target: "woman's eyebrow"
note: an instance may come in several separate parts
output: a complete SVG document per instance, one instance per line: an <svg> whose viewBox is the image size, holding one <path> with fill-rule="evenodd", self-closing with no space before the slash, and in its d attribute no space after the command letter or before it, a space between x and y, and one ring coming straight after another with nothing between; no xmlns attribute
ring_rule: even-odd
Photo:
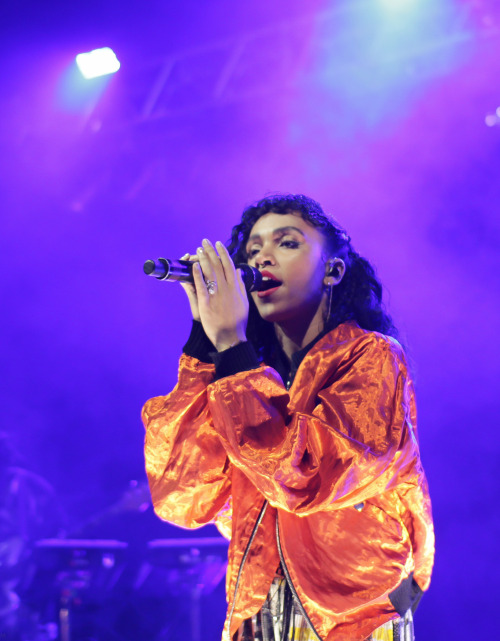
<svg viewBox="0 0 500 641"><path fill-rule="evenodd" d="M305 236L302 230L296 227L292 226L281 227L276 229L272 231L273 236L276 235L283 235L290 232L290 231L294 231L300 233L304 238ZM247 243L254 241L261 240L260 234L254 234L248 238Z"/></svg>

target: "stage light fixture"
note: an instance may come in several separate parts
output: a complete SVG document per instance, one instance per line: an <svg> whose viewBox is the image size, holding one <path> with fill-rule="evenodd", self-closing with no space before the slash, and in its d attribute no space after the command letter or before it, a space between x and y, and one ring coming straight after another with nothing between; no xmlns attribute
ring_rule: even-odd
<svg viewBox="0 0 500 641"><path fill-rule="evenodd" d="M112 49L108 47L105 47L85 53L81 53L76 56L76 63L82 75L87 79L108 75L117 72L120 67L120 63Z"/></svg>

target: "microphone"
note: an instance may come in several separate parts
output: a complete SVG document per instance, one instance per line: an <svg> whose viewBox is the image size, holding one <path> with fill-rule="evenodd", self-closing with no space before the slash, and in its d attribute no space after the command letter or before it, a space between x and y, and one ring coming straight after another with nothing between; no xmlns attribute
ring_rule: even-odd
<svg viewBox="0 0 500 641"><path fill-rule="evenodd" d="M185 260L175 260L162 258L158 258L156 262L152 260L147 260L144 264L143 269L145 274L152 276L159 280L164 281L194 282L192 271L193 266L193 262ZM239 264L235 267L241 270L242 279L246 288L247 292L258 291L266 287L263 283L263 279L261 273L256 269L246 264Z"/></svg>

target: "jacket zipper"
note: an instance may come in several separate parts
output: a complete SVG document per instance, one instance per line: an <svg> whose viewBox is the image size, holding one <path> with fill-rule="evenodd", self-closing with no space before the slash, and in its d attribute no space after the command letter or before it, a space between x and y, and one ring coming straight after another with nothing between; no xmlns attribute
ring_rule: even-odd
<svg viewBox="0 0 500 641"><path fill-rule="evenodd" d="M319 641L323 641L319 635L315 629L312 623L301 602L299 597L293 584L287 567L285 562L280 540L278 512L276 514L276 535L277 543L280 559L285 576L288 584L298 604L303 615L307 622Z"/></svg>
<svg viewBox="0 0 500 641"><path fill-rule="evenodd" d="M238 572L236 583L233 596L233 601L230 612L228 624L228 631L229 639L231 639L230 633L232 617L234 612L236 601L236 597L240 579L249 551L254 539L258 528L263 519L269 502L265 500L258 517L255 523L251 534L243 555Z"/></svg>

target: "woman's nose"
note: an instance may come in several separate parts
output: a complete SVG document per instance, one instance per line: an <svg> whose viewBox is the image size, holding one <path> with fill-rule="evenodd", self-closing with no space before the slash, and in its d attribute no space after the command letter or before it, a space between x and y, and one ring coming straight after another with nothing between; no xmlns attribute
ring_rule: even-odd
<svg viewBox="0 0 500 641"><path fill-rule="evenodd" d="M267 252L263 252L261 251L255 258L255 263L257 268L263 267L267 265L274 265L275 263L274 257L269 253Z"/></svg>

